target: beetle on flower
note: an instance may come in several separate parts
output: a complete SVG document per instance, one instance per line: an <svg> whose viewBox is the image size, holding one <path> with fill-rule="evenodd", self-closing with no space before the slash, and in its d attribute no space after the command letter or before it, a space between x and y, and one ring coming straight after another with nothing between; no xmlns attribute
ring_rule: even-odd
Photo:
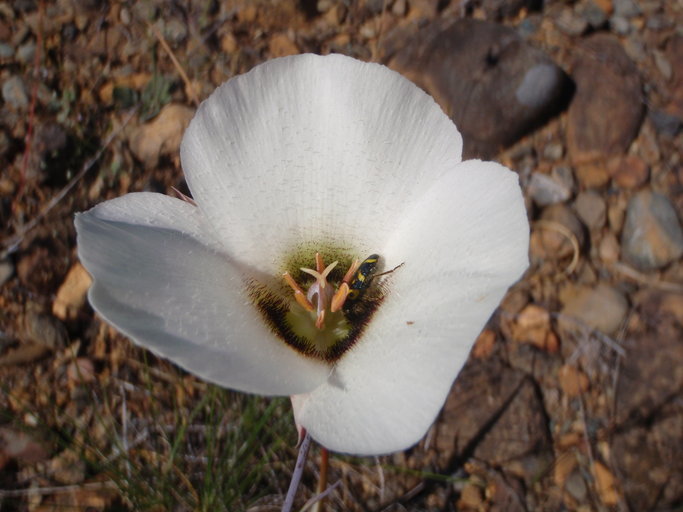
<svg viewBox="0 0 683 512"><path fill-rule="evenodd" d="M431 98L405 78L383 66L340 56L299 55L269 61L219 87L199 108L181 143L181 161L194 203L154 193L133 193L101 204L76 217L79 257L94 279L88 298L98 314L137 343L203 378L229 388L258 394L291 396L297 423L322 445L334 451L364 455L388 453L406 448L419 441L434 420L474 341L508 288L527 268L528 222L516 174L494 162L461 161L462 139L455 126ZM372 268L365 258L375 256Z"/></svg>

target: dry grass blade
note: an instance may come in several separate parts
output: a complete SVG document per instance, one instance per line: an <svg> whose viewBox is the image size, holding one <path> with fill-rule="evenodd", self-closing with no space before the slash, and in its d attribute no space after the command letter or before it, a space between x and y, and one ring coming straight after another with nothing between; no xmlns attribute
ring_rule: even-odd
<svg viewBox="0 0 683 512"><path fill-rule="evenodd" d="M88 489L92 490L103 489L116 489L115 483L108 481L98 482L83 483L75 485L71 485L47 487L36 487L21 489L0 490L0 499L22 497L34 495L39 495L44 496L61 493L67 493L80 490Z"/></svg>
<svg viewBox="0 0 683 512"><path fill-rule="evenodd" d="M646 275L627 265L617 261L612 264L611 268L622 275L638 282L658 289L664 291L678 293L683 293L683 284L675 283L676 282L663 281L656 276Z"/></svg>
<svg viewBox="0 0 683 512"><path fill-rule="evenodd" d="M185 84L186 90L191 100L195 106L199 106L200 102L192 84L190 81L188 76L172 50L158 28L154 25L148 23L148 26L164 49L169 56L174 66L180 75Z"/></svg>
<svg viewBox="0 0 683 512"><path fill-rule="evenodd" d="M570 275L575 271L579 261L580 251L579 243L577 237L566 227L558 222L546 220L538 220L534 223L534 227L555 231L567 238L571 243L573 251L572 259L567 267L563 271L565 275Z"/></svg>
<svg viewBox="0 0 683 512"><path fill-rule="evenodd" d="M333 484L327 487L324 491L308 500L299 512L305 512L315 505L318 505L337 488L342 484L340 479Z"/></svg>

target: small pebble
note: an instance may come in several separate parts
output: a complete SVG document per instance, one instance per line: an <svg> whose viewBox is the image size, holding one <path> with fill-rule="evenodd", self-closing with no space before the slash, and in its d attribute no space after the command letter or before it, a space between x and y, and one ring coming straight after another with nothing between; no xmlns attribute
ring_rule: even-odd
<svg viewBox="0 0 683 512"><path fill-rule="evenodd" d="M543 150L543 154L545 158L552 161L556 161L562 158L564 151L563 145L558 142L553 142L546 145Z"/></svg>
<svg viewBox="0 0 683 512"><path fill-rule="evenodd" d="M569 364L565 364L558 370L558 380L561 388L564 394L571 398L579 396L587 390L590 383L587 376L580 370Z"/></svg>
<svg viewBox="0 0 683 512"><path fill-rule="evenodd" d="M513 339L518 342L531 344L541 349L545 348L547 339L551 326L550 313L542 307L531 303L520 312L512 331Z"/></svg>
<svg viewBox="0 0 683 512"><path fill-rule="evenodd" d="M0 59L6 60L12 58L14 54L14 50L12 46L6 43L2 42L0 42Z"/></svg>
<svg viewBox="0 0 683 512"><path fill-rule="evenodd" d="M570 7L563 9L555 21L556 24L559 29L566 34L572 36L578 36L584 33L588 27L588 23L586 19L576 14Z"/></svg>
<svg viewBox="0 0 683 512"><path fill-rule="evenodd" d="M634 189L639 187L647 182L649 175L649 170L647 164L637 155L633 154L611 160L607 166L608 172L617 186L627 189Z"/></svg>
<svg viewBox="0 0 683 512"><path fill-rule="evenodd" d="M299 53L299 50L295 42L291 40L289 36L285 33L277 33L272 36L268 44L269 51L272 57L281 57L289 55L293 55Z"/></svg>
<svg viewBox="0 0 683 512"><path fill-rule="evenodd" d="M361 26L359 30L359 35L365 39L372 39L377 36L377 24L374 19L370 19Z"/></svg>
<svg viewBox="0 0 683 512"><path fill-rule="evenodd" d="M573 173L570 167L566 166L555 166L551 171L551 176L557 181L564 184L569 190L573 192L575 190L576 184Z"/></svg>
<svg viewBox="0 0 683 512"><path fill-rule="evenodd" d="M664 55L661 51L654 50L653 52L655 63L659 71L662 75L667 81L671 79L673 71L672 70L672 66L668 59Z"/></svg>
<svg viewBox="0 0 683 512"><path fill-rule="evenodd" d="M577 165L575 168L576 175L579 182L584 188L599 188L605 186L609 181L610 176L609 175L604 164L600 162L592 162L585 164Z"/></svg>
<svg viewBox="0 0 683 512"><path fill-rule="evenodd" d="M579 217L589 229L593 230L602 228L606 221L606 205L601 195L593 191L583 191L577 197L575 203L576 210Z"/></svg>
<svg viewBox="0 0 683 512"><path fill-rule="evenodd" d="M122 7L119 14L119 18L120 22L124 25L129 25L131 22L131 15L130 10L126 7Z"/></svg>
<svg viewBox="0 0 683 512"><path fill-rule="evenodd" d="M400 17L404 16L406 14L407 8L407 4L406 0L397 0L393 3L392 8L392 12L395 16Z"/></svg>
<svg viewBox="0 0 683 512"><path fill-rule="evenodd" d="M20 62L24 64L31 64L34 59L36 47L34 41L30 41L18 47L16 53L16 59Z"/></svg>
<svg viewBox="0 0 683 512"><path fill-rule="evenodd" d="M26 337L25 341L35 343L48 349L54 351L65 347L68 341L68 335L62 323L53 316L39 313L28 313L25 321Z"/></svg>
<svg viewBox="0 0 683 512"><path fill-rule="evenodd" d="M176 44L181 43L187 36L187 25L176 18L173 18L167 22L164 28L164 35L171 43Z"/></svg>
<svg viewBox="0 0 683 512"><path fill-rule="evenodd" d="M653 31L659 31L668 28L672 25L672 21L664 16L662 15L654 15L652 16L648 16L646 20L646 28Z"/></svg>
<svg viewBox="0 0 683 512"><path fill-rule="evenodd" d="M635 0L613 0L613 7L615 15L622 16L626 18L630 18L639 15L641 12L640 8Z"/></svg>
<svg viewBox="0 0 683 512"><path fill-rule="evenodd" d="M16 110L23 110L27 108L29 103L29 99L26 87L21 77L17 76L12 76L3 83L2 90L3 100Z"/></svg>
<svg viewBox="0 0 683 512"><path fill-rule="evenodd" d="M634 196L629 203L622 235L622 247L625 259L642 270L655 270L664 267L683 256L683 231L675 210L667 197L647 189Z"/></svg>
<svg viewBox="0 0 683 512"><path fill-rule="evenodd" d="M382 13L385 6L385 0L365 0L364 6L367 11L373 15L378 15Z"/></svg>
<svg viewBox="0 0 683 512"><path fill-rule="evenodd" d="M615 234L610 231L606 233L600 242L598 250L600 258L604 263L610 264L618 261L620 253L620 247L619 242Z"/></svg>
<svg viewBox="0 0 683 512"><path fill-rule="evenodd" d="M649 110L648 116L658 133L671 137L675 137L680 131L683 123L681 119L658 109Z"/></svg>
<svg viewBox="0 0 683 512"><path fill-rule="evenodd" d="M625 18L621 16L615 15L610 18L610 27L616 34L621 35L626 35L630 32L631 28L629 21Z"/></svg>
<svg viewBox="0 0 683 512"><path fill-rule="evenodd" d="M592 29L597 29L603 27L607 21L607 15L605 11L593 1L589 0L579 10L580 15L584 17Z"/></svg>
<svg viewBox="0 0 683 512"><path fill-rule="evenodd" d="M623 226L626 213L627 203L626 197L622 194L612 199L609 203L607 215L610 229L616 233L621 232Z"/></svg>
<svg viewBox="0 0 683 512"><path fill-rule="evenodd" d="M568 329L572 329L572 322L569 318L573 318L588 327L609 334L614 333L621 325L628 311L628 303L623 294L616 289L606 284L599 284L594 288L583 286L577 286L569 295L564 298L564 306L561 314L568 317L565 325ZM561 315L560 324L564 322Z"/></svg>
<svg viewBox="0 0 683 512"><path fill-rule="evenodd" d="M12 276L14 272L14 268L10 261L0 261L0 287Z"/></svg>
<svg viewBox="0 0 683 512"><path fill-rule="evenodd" d="M553 204L563 202L571 197L571 189L567 187L564 183L558 181L551 176L538 172L533 172L531 176L528 187L528 190L532 198L537 205L543 207Z"/></svg>
<svg viewBox="0 0 683 512"><path fill-rule="evenodd" d="M10 147L10 140L7 134L4 130L0 130L0 157L5 155L8 151Z"/></svg>
<svg viewBox="0 0 683 512"><path fill-rule="evenodd" d="M529 16L520 22L517 28L517 33L524 39L528 39L538 32L540 21L539 19L533 16Z"/></svg>
<svg viewBox="0 0 683 512"><path fill-rule="evenodd" d="M318 0L316 7L319 13L324 13L328 11L334 4L334 0Z"/></svg>
<svg viewBox="0 0 683 512"><path fill-rule="evenodd" d="M642 40L636 36L632 35L627 38L623 41L623 46L624 50L629 57L633 60L637 62L644 62L649 59L650 53L646 48Z"/></svg>
<svg viewBox="0 0 683 512"><path fill-rule="evenodd" d="M585 500L587 493L587 487L585 481L580 472L575 470L570 474L565 483L565 489L573 498L581 503Z"/></svg>
<svg viewBox="0 0 683 512"><path fill-rule="evenodd" d="M152 22L155 18L157 14L158 10L156 4L149 2L133 2L131 7L132 11L134 17L138 18L139 20Z"/></svg>

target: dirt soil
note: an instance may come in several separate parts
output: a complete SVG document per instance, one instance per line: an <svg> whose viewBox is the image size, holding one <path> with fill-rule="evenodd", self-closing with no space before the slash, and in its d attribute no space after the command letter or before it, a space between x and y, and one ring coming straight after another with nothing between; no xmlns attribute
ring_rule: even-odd
<svg viewBox="0 0 683 512"><path fill-rule="evenodd" d="M332 456L329 482L342 481L327 503L330 510L603 511L681 510L683 501L683 133L683 2L648 0L349 0L193 1L20 0L0 3L0 381L0 510L133 510L137 507L105 464L123 449L135 464L156 466L162 449L124 433L115 440L107 426L125 427L129 417L150 423L150 389L159 396L155 418L172 421L175 410L191 410L207 389L204 384L137 348L95 316L84 297L90 280L76 256L73 214L131 191L188 192L177 157L180 138L197 105L222 82L270 58L305 52L338 53L391 65L434 95L464 133L466 154L496 159L520 173L532 228L529 271L511 290L479 339L437 422L417 448L373 461ZM270 459L272 478L234 507L277 511L296 455L292 446ZM300 499L312 496L317 468L312 458ZM187 510L200 507L178 498L173 506L159 505L149 510Z"/></svg>

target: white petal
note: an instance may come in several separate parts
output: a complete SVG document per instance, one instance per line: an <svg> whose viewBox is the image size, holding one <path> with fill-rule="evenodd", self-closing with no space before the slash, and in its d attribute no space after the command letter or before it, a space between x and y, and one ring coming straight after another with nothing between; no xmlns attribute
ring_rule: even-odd
<svg viewBox="0 0 683 512"><path fill-rule="evenodd" d="M244 277L249 271L216 249L220 246L209 233L198 209L188 203L159 194L141 193L127 195L102 204L76 217L79 257L95 280L88 296L94 309L119 330L144 347L205 379L230 388L261 394L284 395L311 390L330 373L327 365L303 358L278 340L266 326L246 294Z"/></svg>
<svg viewBox="0 0 683 512"><path fill-rule="evenodd" d="M457 129L432 98L402 76L381 65L361 62L341 55L300 55L269 61L221 86L199 109L184 136L181 152L183 166L192 195L232 255L241 260L254 261L265 271L273 272L282 261L273 261L305 244L346 246L362 258L381 247L400 214L439 177L460 160L462 141Z"/></svg>
<svg viewBox="0 0 683 512"><path fill-rule="evenodd" d="M515 174L496 164L469 161L459 165L435 184L407 214L382 253L389 267L404 262L391 276L389 295L374 316L361 340L338 363L328 382L311 393L294 399L296 419L320 443L332 450L365 455L385 453L408 448L423 436L440 410L454 379L467 358L472 344L510 285L518 279L527 266L529 230L523 200Z"/></svg>

